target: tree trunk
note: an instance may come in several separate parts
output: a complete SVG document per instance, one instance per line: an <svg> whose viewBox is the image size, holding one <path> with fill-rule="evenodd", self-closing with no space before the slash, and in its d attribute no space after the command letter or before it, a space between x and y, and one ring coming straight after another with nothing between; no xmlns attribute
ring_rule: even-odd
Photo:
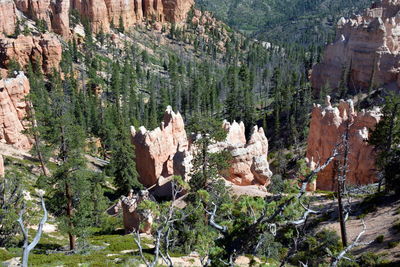
<svg viewBox="0 0 400 267"><path fill-rule="evenodd" d="M40 138L36 130L37 128L37 121L35 117L35 114L33 104L30 102L28 102L31 120L32 124L33 132L35 143L35 148L38 158L40 162L41 168L44 176L49 177L50 175L46 166L44 158L40 149Z"/></svg>
<svg viewBox="0 0 400 267"><path fill-rule="evenodd" d="M76 249L76 236L72 234L72 230L74 226L72 221L73 213L72 193L71 192L70 186L67 182L66 184L65 191L67 200L67 204L66 211L68 219L69 233L68 232L69 238L69 243L70 249L71 251Z"/></svg>
<svg viewBox="0 0 400 267"><path fill-rule="evenodd" d="M339 181L338 186L338 203L339 217L341 233L341 236L343 247L347 247L347 235L345 222L343 206L342 199L342 195L343 189L341 184Z"/></svg>
<svg viewBox="0 0 400 267"><path fill-rule="evenodd" d="M339 219L341 231L341 235L343 247L347 247L347 234L345 220L343 204L343 199L342 201L344 190L345 192L345 185L347 176L348 164L349 146L350 146L349 142L350 132L350 122L351 118L347 121L346 126L346 130L344 134L343 141L343 160L341 170L339 170L338 183L338 203Z"/></svg>
<svg viewBox="0 0 400 267"><path fill-rule="evenodd" d="M66 182L65 180L65 196L67 201L66 206L66 211L68 219L68 224L69 230L68 234L69 238L69 243L70 249L71 251L76 249L76 237L73 233L72 235L72 230L74 227L72 220L73 216L73 198L71 190L70 185L67 180ZM64 163L67 161L67 146L65 138L65 127L61 125L61 158Z"/></svg>

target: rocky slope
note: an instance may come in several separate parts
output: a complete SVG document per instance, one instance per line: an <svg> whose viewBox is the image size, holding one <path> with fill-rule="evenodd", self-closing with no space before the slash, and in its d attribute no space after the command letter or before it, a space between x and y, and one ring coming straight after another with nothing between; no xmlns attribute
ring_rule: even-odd
<svg viewBox="0 0 400 267"><path fill-rule="evenodd" d="M126 29L136 24L146 21L179 23L185 20L189 11L194 4L194 0L158 0L154 1L144 0L129 0L125 1L119 0L95 0L91 1L85 0L62 0L58 1L40 0L31 1L23 0L2 0L0 3L0 31L6 34L13 34L20 12L29 19L45 21L49 29L67 38L71 33L70 29L72 25L70 14L72 10L82 18L88 19L94 32L99 32L102 30L107 33L112 25L119 26L121 22Z"/></svg>
<svg viewBox="0 0 400 267"><path fill-rule="evenodd" d="M335 42L329 45L325 51L322 62L314 66L311 78L312 85L317 91L326 86L333 89L338 88L341 81L344 80L348 87L358 92L360 90L366 90L370 87L375 87L385 85L400 88L400 67L399 63L400 59L399 53L400 21L399 15L400 7L400 1L396 0L384 0L381 2L375 3L361 15L354 16L348 19L341 18L337 25L337 34Z"/></svg>
<svg viewBox="0 0 400 267"><path fill-rule="evenodd" d="M25 99L29 92L30 88L28 79L21 71L16 78L8 79L1 79L0 82L0 142L14 145L15 147L23 149L29 149L32 143L26 135L22 133L25 130L28 123L25 119L28 113L28 106Z"/></svg>
<svg viewBox="0 0 400 267"><path fill-rule="evenodd" d="M318 105L313 108L308 140L307 157L312 168L323 163L331 156L336 145L342 141L342 137L346 130L347 123L349 126L349 141L350 145L347 181L347 185L362 185L372 183L376 181L375 155L373 146L368 145L367 141L370 132L379 121L381 115L379 109L357 112L355 111L351 100L346 102L342 100L337 107L332 107L328 96L325 108ZM316 188L323 190L335 190L337 169L336 165L343 159L340 155L326 168L318 174L318 178L316 181Z"/></svg>
<svg viewBox="0 0 400 267"><path fill-rule="evenodd" d="M134 127L131 127L132 141L136 148L136 167L140 177L140 182L148 187L156 184L161 177L168 177L172 175L180 175L190 180L191 158L195 148L189 145L189 141L184 126L184 122L182 116L178 113L174 113L169 106L164 115L164 120L159 127L152 131L147 131L144 127L140 127L138 132ZM225 121L222 127L227 131L227 137L225 141L213 145L209 148L211 152L217 152L223 150L229 151L232 156L232 160L230 164L229 175L228 180L237 185L246 185L257 184L268 185L272 176L267 159L268 149L268 141L262 128L255 126L250 139L246 142L244 124L235 122L231 124Z"/></svg>

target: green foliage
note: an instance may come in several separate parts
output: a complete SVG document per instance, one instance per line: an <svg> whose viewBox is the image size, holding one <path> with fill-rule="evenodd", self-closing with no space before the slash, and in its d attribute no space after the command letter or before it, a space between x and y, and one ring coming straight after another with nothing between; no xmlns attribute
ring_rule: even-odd
<svg viewBox="0 0 400 267"><path fill-rule="evenodd" d="M386 103L382 111L383 117L376 127L372 134L369 142L375 146L378 152L378 156L377 163L381 171L386 183L386 190L392 190L399 194L400 194L400 175L397 169L400 163L400 119L399 121L400 113L400 97L395 95L391 95L386 98Z"/></svg>
<svg viewBox="0 0 400 267"><path fill-rule="evenodd" d="M195 116L189 125L190 131L197 135L194 144L199 147L199 152L194 156L193 163L193 171L191 175L190 185L193 191L196 191L200 189L204 189L209 183L213 183L218 178L220 174L224 174L224 170L228 168L229 153L225 152L221 152L211 153L208 148L212 144L225 139L226 135L226 131L221 127L221 123L217 120L203 116Z"/></svg>
<svg viewBox="0 0 400 267"><path fill-rule="evenodd" d="M387 248L390 249L394 248L398 246L400 242L396 241L390 241L389 243L388 241Z"/></svg>
<svg viewBox="0 0 400 267"><path fill-rule="evenodd" d="M12 240L20 229L17 222L19 210L21 209L22 199L21 182L22 178L20 173L16 172L7 172L5 178L0 177L0 243L0 247L9 246Z"/></svg>
<svg viewBox="0 0 400 267"><path fill-rule="evenodd" d="M110 175L114 176L114 183L117 188L117 194L122 195L126 194L132 189L137 190L142 188L142 186L138 180L138 175L136 169L134 148L131 144L127 136L122 131L116 135L116 141L113 146L113 151L110 163L107 167L109 171Z"/></svg>
<svg viewBox="0 0 400 267"><path fill-rule="evenodd" d="M358 265L364 267L371 266L379 266L384 263L381 256L378 255L371 252L365 252L367 253L363 253L357 260Z"/></svg>
<svg viewBox="0 0 400 267"><path fill-rule="evenodd" d="M7 73L8 78L15 78L19 71L23 70L22 69L19 63L19 62L14 59L12 59L8 62L7 66L7 70L8 74Z"/></svg>
<svg viewBox="0 0 400 267"><path fill-rule="evenodd" d="M293 264L298 264L299 261L306 262L313 266L318 266L318 264L322 264L324 262L329 262L329 256L326 250L329 250L334 255L341 251L342 248L339 237L335 231L329 230L324 230L319 232L314 236L308 236L305 242L301 246L298 253L289 261Z"/></svg>
<svg viewBox="0 0 400 267"><path fill-rule="evenodd" d="M34 22L36 22L36 26L38 30L40 33L44 33L48 30L48 26L45 20L43 19L38 19Z"/></svg>
<svg viewBox="0 0 400 267"><path fill-rule="evenodd" d="M196 1L197 6L213 12L217 18L221 19L234 28L243 32L255 35L257 39L282 43L295 42L306 45L324 45L333 35L335 30L334 26L341 16L350 15L367 7L372 3L368 0L354 1L348 1L342 0L338 1L308 0L286 0L282 1L268 0L245 1L241 2L222 0L213 1L209 0Z"/></svg>

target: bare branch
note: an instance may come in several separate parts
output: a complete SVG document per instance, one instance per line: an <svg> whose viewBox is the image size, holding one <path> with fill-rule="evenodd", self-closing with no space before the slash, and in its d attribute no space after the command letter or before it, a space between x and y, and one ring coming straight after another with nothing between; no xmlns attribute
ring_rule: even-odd
<svg viewBox="0 0 400 267"><path fill-rule="evenodd" d="M22 231L24 239L23 248L22 265L23 267L27 267L28 265L29 254L39 242L40 241L43 230L44 225L46 222L48 218L48 213L45 204L44 199L42 194L41 197L41 204L44 214L39 224L37 232L32 242L29 245L28 234L28 229L24 227L23 220L23 216L25 212L25 208L23 208L20 212L18 222Z"/></svg>
<svg viewBox="0 0 400 267"><path fill-rule="evenodd" d="M207 214L211 215L210 216L210 225L220 231L224 233L228 232L227 231L227 227L226 226L222 226L216 223L215 220L216 213L217 209L217 205L213 202L212 201L213 207L214 205L213 212L210 212L206 210Z"/></svg>
<svg viewBox="0 0 400 267"><path fill-rule="evenodd" d="M343 250L336 256L334 256L332 260L331 267L337 267L341 259L346 259L345 255L354 248L358 246L371 244L370 243L373 241L369 242L359 242L362 236L366 231L366 226L364 220L362 220L363 229L358 235L352 244L348 246Z"/></svg>

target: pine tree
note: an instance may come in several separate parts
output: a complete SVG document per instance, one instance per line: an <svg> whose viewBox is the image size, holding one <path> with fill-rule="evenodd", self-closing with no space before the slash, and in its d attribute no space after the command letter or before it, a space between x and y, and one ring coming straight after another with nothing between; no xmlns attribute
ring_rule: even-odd
<svg viewBox="0 0 400 267"><path fill-rule="evenodd" d="M120 131L115 138L119 141L114 143L110 164L108 168L110 173L114 178L114 183L117 188L117 194L122 195L126 194L132 189L137 190L142 188L142 186L138 180L138 175L136 169L134 148L131 143L124 131Z"/></svg>

